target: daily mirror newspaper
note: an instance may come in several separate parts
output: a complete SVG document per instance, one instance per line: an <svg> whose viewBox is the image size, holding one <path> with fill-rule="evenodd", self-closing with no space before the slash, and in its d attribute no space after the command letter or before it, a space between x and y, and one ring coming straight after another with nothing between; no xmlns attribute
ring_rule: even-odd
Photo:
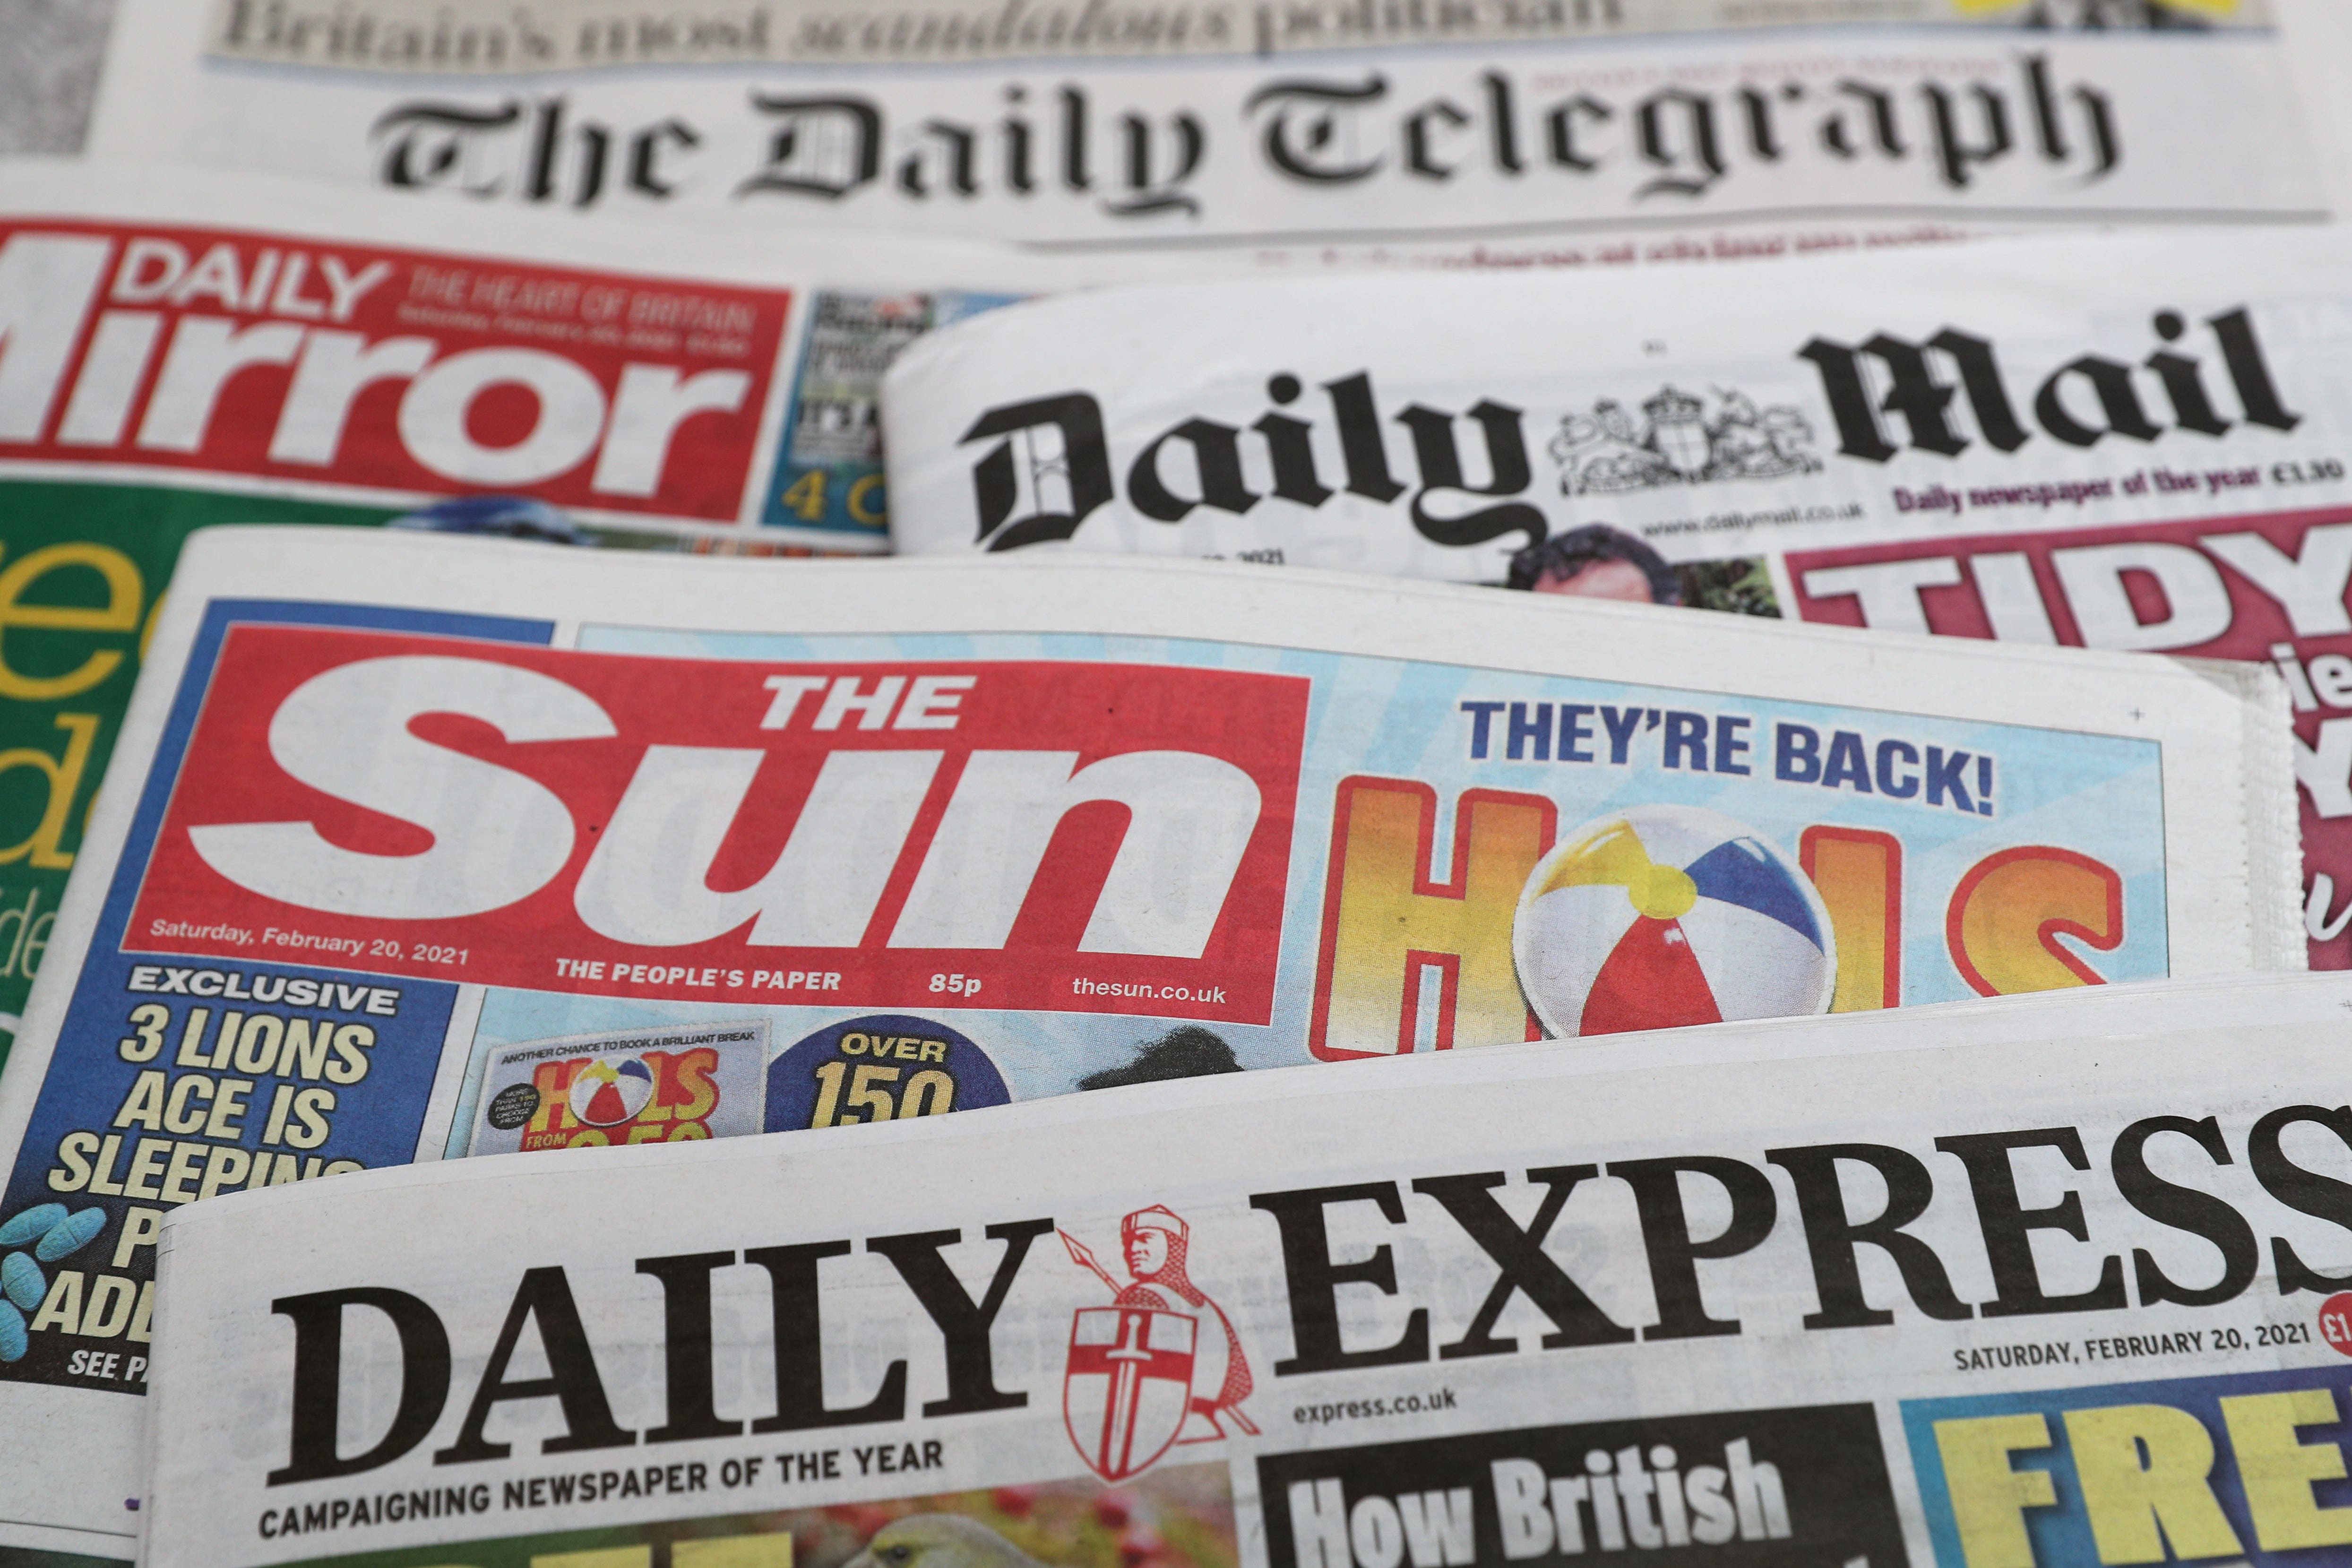
<svg viewBox="0 0 2352 1568"><path fill-rule="evenodd" d="M1170 286L1037 302L952 331L911 354L884 396L900 551L1031 553L1045 543L1407 573L1916 632L2274 661L2293 688L2313 964L2352 967L2352 241L2328 230L2244 239L2178 236L1998 241L1955 251L1763 266L1706 276L1370 278L1296 284Z"/></svg>
<svg viewBox="0 0 2352 1568"><path fill-rule="evenodd" d="M1402 1054L2297 963L2283 690L2258 668L1968 645L1209 563L708 562L358 531L222 530L193 541L157 632L53 947L0 1094L0 1231L76 1260L0 1312L0 1543L102 1542L127 1533L158 1227L183 1203L419 1160L668 1142L925 1117L1149 1080Z"/></svg>
<svg viewBox="0 0 2352 1568"><path fill-rule="evenodd" d="M1099 267L972 246L768 237L465 209L398 210L363 194L285 180L21 162L0 171L0 1047L48 947L64 886L173 563L191 529L220 521L371 524L528 537L562 544L725 553L879 550L886 502L876 415L881 367L929 327L1031 290L1085 282Z"/></svg>
<svg viewBox="0 0 2352 1568"><path fill-rule="evenodd" d="M304 1563L427 1568L1161 1563L1184 1568L1427 1568L1620 1562L2031 1568L2193 1560L2270 1565L2336 1562L2352 1538L2344 1485L2352 1327L2352 1114L2338 1106L2349 986L2341 976L2301 976L2080 1005L1717 1029L1575 1052L1507 1052L1131 1091L1108 1108L1040 1105L820 1136L404 1170L194 1206L166 1222L146 1560L154 1568Z"/></svg>
<svg viewBox="0 0 2352 1568"><path fill-rule="evenodd" d="M2340 206L2330 169L2335 90L2298 9L2252 0L1488 0L1459 5L1404 0L953 0L507 5L503 0L366 0L324 7L276 0L121 0L89 145L96 154L306 173L421 199L625 214L703 214L780 232L843 225L993 237L1082 250L1408 255L1451 264L1613 266L1916 244L1976 232L2087 224L2267 225L2312 221Z"/></svg>

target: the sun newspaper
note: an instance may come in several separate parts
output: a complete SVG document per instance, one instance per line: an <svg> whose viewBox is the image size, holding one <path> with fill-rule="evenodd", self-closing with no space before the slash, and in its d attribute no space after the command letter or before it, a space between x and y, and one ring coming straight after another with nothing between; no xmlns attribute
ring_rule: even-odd
<svg viewBox="0 0 2352 1568"><path fill-rule="evenodd" d="M229 530L192 540L159 626L53 946L0 1095L0 1237L40 1232L0 1319L0 1544L126 1551L161 1220L184 1203L417 1160L664 1142L912 1119L1143 1081L1401 1054L2298 963L2284 689L2273 671L2069 650L2001 649L1390 581L1195 563L709 562L360 530Z"/></svg>
<svg viewBox="0 0 2352 1568"><path fill-rule="evenodd" d="M2001 241L1956 251L1760 267L1701 278L1370 278L1226 286L1165 285L1036 302L955 330L914 351L885 393L897 548L907 552L1023 551L1044 543L1406 573L1886 629L2273 661L2293 691L2312 965L2352 967L2352 239L2313 230L2252 240L2185 236Z"/></svg>
<svg viewBox="0 0 2352 1568"><path fill-rule="evenodd" d="M992 247L710 232L681 220L664 226L562 221L528 212L403 206L366 194L287 180L23 162L0 176L0 1050L51 942L58 908L154 615L184 538L201 524L296 521L501 534L575 545L732 554L880 550L886 501L875 415L882 366L929 327L1022 294L1113 275L1097 261L1011 256Z"/></svg>
<svg viewBox="0 0 2352 1568"><path fill-rule="evenodd" d="M2341 205L2327 17L2265 0L953 0L506 5L505 0L121 0L89 144L121 161L190 160L320 175L444 210L453 202L655 216L700 214L783 234L835 225L998 237L1069 250L1374 257L1456 266L1617 267L1920 245L1980 232L2106 224L2268 226L2314 221Z"/></svg>
<svg viewBox="0 0 2352 1568"><path fill-rule="evenodd" d="M1723 1026L1560 1052L1519 1048L1137 1089L1102 1106L1056 1102L814 1135L412 1168L194 1205L165 1221L144 1560L151 1566L854 1568L1459 1568L1626 1562L2016 1568L2188 1560L2277 1566L2337 1561L2352 1539L2345 1487L2352 1327L2352 1113L2339 1105L2350 982L2310 975L2140 987L1884 1016Z"/></svg>

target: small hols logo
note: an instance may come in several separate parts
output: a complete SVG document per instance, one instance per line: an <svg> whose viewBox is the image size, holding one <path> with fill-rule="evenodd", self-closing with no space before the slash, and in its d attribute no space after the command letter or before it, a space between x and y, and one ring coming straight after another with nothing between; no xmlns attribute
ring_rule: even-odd
<svg viewBox="0 0 2352 1568"><path fill-rule="evenodd" d="M1234 1428L1253 1435L1258 1430L1240 1407L1255 1385L1244 1351L1226 1314L1188 1277L1189 1225L1166 1207L1156 1205L1125 1215L1120 1235L1131 1282L1121 1286L1084 1245L1065 1231L1061 1237L1074 1262L1094 1273L1115 1296L1112 1306L1080 1309L1074 1314L1064 1389L1065 1423L1074 1444L1091 1470L1114 1482L1142 1472L1176 1443L1219 1441Z"/></svg>

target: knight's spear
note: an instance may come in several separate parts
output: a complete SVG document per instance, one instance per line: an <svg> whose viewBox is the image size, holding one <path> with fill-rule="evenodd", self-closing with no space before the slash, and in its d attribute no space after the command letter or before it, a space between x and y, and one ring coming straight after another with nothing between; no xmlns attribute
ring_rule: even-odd
<svg viewBox="0 0 2352 1568"><path fill-rule="evenodd" d="M1097 1262L1089 1249L1066 1231L1057 1231L1074 1263L1093 1272L1117 1296L1122 1289Z"/></svg>

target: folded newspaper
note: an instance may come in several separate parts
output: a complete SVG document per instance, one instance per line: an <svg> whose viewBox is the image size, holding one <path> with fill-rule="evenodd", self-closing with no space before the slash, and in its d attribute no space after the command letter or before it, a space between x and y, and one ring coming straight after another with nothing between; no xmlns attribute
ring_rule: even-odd
<svg viewBox="0 0 2352 1568"><path fill-rule="evenodd" d="M1421 584L1193 563L699 562L370 531L213 530L193 540L158 629L53 947L0 1095L0 1237L66 1220L0 1318L0 1545L125 1532L160 1221L188 1201L418 1160L707 1139L929 1116L1155 1079L2296 963L2283 689L2271 671L2098 653L1996 649Z"/></svg>
<svg viewBox="0 0 2352 1568"><path fill-rule="evenodd" d="M2352 966L2352 238L2332 229L2245 239L2185 236L2009 241L1938 253L1757 267L1706 278L1360 278L1239 285L1165 285L1036 301L943 334L909 353L885 389L897 548L908 552L1007 551L1047 543L1399 572L1906 630L2275 661L2294 691L2314 965Z"/></svg>
<svg viewBox="0 0 2352 1568"><path fill-rule="evenodd" d="M881 369L900 347L934 325L1029 292L1109 276L1100 261L1012 256L993 247L757 237L675 222L659 229L506 212L399 210L367 194L278 179L16 162L0 180L0 1049L38 968L154 611L187 531L205 523L302 521L492 533L614 548L761 553L880 550L885 499L875 414Z"/></svg>
<svg viewBox="0 0 2352 1568"><path fill-rule="evenodd" d="M144 1561L153 1568L365 1563L371 1568L1428 1568L1615 1562L2026 1568L2200 1560L2259 1565L2338 1562L2352 1541L2346 1443L2352 1438L2352 1113L2339 1106L2350 980L2314 974L1907 1015L1691 1031L1571 1052L1516 1050L1138 1089L1109 1106L1041 1105L824 1135L413 1169L194 1205L165 1222Z"/></svg>
<svg viewBox="0 0 2352 1568"><path fill-rule="evenodd" d="M119 0L89 147L129 163L167 158L320 175L447 212L452 202L726 219L783 234L841 225L993 237L1089 251L1415 257L1434 262L1592 268L1911 245L1981 232L2099 223L2275 226L2340 211L2340 95L2322 9L2253 0L1474 0L1433 5L1350 0L781 0L761 3L455 0Z"/></svg>

